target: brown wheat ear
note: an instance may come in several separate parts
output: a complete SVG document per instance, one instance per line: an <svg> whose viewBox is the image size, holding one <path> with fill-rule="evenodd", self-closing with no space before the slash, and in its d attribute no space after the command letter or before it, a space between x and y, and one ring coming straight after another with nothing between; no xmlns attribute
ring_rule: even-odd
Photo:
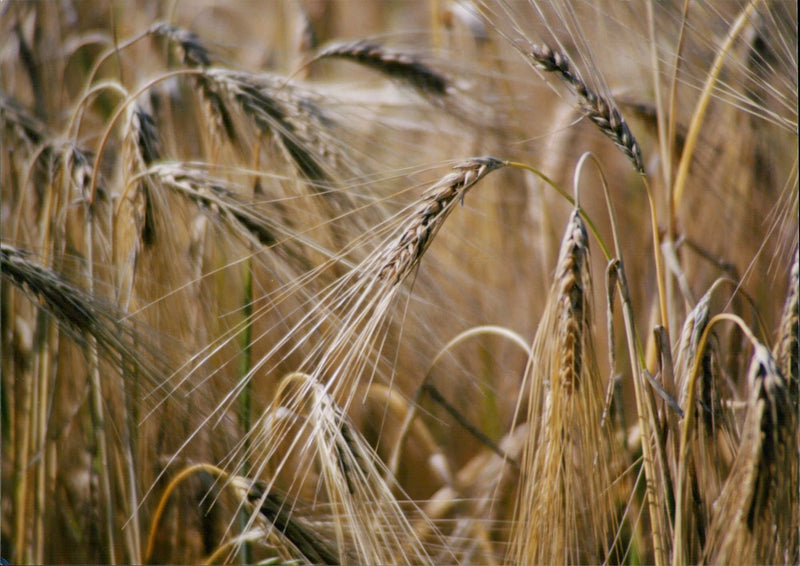
<svg viewBox="0 0 800 566"><path fill-rule="evenodd" d="M798 392L798 342L799 324L798 308L799 298L798 286L800 275L799 254L800 248L796 247L789 279L789 285L781 319L778 339L773 352L780 370L788 381L792 403L796 406L799 397Z"/></svg>
<svg viewBox="0 0 800 566"><path fill-rule="evenodd" d="M800 508L798 504L798 473L796 408L791 402L786 379L782 376L769 351L762 345L756 344L747 379L749 392L741 442L732 468L721 494L715 504L704 553L705 563L775 563L796 564L800 550L798 527L800 520Z"/></svg>
<svg viewBox="0 0 800 566"><path fill-rule="evenodd" d="M451 212L456 201L462 199L468 190L488 173L504 166L504 162L489 156L469 159L454 166L454 170L428 189L409 215L405 230L386 250L378 278L397 285L413 268L427 249L433 237Z"/></svg>
<svg viewBox="0 0 800 566"><path fill-rule="evenodd" d="M118 364L120 356L137 369L140 374L155 383L170 373L160 351L146 334L123 320L124 314L115 306L79 288L67 280L60 274L34 261L30 251L3 243L0 246L0 274L2 278L23 291L33 300L38 299L42 308L54 318L69 337L82 346L88 345L90 337L97 341L101 355Z"/></svg>
<svg viewBox="0 0 800 566"><path fill-rule="evenodd" d="M616 551L609 542L618 525L609 486L612 482L612 467L618 465L609 420L601 425L603 409L603 385L598 368L592 334L591 305L592 291L588 235L578 208L570 216L561 244L555 275L534 341L526 378L531 381L528 396L528 422L530 427L521 462L521 480L508 558L510 562L523 564L592 563L614 555Z"/></svg>
<svg viewBox="0 0 800 566"><path fill-rule="evenodd" d="M235 145L239 139L231 113L222 96L213 83L204 75L196 75L192 79L204 102L204 110L213 128L214 135L219 139L228 139ZM176 46L178 57L185 66L192 67L206 68L210 66L211 62L210 52L195 33L189 30L173 26L165 22L158 22L150 28L151 33L156 36L165 38Z"/></svg>
<svg viewBox="0 0 800 566"><path fill-rule="evenodd" d="M537 45L531 44L527 54L541 70L558 74L579 98L581 109L591 121L625 153L639 173L644 173L644 169L640 147L625 121L611 99L599 95L592 90L578 74L574 71L566 54L559 50L555 50L546 45Z"/></svg>
<svg viewBox="0 0 800 566"><path fill-rule="evenodd" d="M130 107L123 144L124 170L127 177L131 179L161 158L160 141L154 117L138 104L134 104ZM149 183L147 179L142 179L137 184L137 189L129 198L134 207L134 215L137 231L144 245L149 246L155 244L156 232L154 202L154 196L153 191L158 189Z"/></svg>
<svg viewBox="0 0 800 566"><path fill-rule="evenodd" d="M319 51L314 58L314 61L326 58L338 58L352 61L377 71L393 79L408 84L424 94L439 96L446 96L449 83L445 77L423 63L411 54L389 49L377 42L365 40L359 40L348 42L339 42L331 44Z"/></svg>

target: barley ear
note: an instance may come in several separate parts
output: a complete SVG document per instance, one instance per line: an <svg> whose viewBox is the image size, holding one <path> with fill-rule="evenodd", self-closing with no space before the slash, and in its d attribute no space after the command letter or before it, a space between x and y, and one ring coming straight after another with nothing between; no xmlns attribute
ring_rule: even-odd
<svg viewBox="0 0 800 566"><path fill-rule="evenodd" d="M449 84L447 80L443 75L426 65L412 54L390 49L377 42L363 39L349 42L337 42L329 45L318 52L314 57L314 61L334 58L349 60L375 70L394 80L408 85L423 94L439 97L446 95Z"/></svg>
<svg viewBox="0 0 800 566"><path fill-rule="evenodd" d="M463 198L468 190L489 173L504 166L504 162L492 157L481 157L466 160L453 166L453 171L427 190L409 216L406 227L402 233L384 252L381 266L378 272L378 278L389 282L393 285L398 284L411 272L427 249L436 233L452 211L456 203Z"/></svg>
<svg viewBox="0 0 800 566"><path fill-rule="evenodd" d="M597 366L591 317L591 283L587 233L578 208L570 216L562 242L554 280L550 290L544 314L534 340L531 363L527 371L531 380L528 407L530 430L521 465L522 483L516 511L509 559L517 563L579 563L598 562L608 558L614 551L608 546L617 524L609 489L616 442L612 442L609 422L603 420L604 388Z"/></svg>
<svg viewBox="0 0 800 566"><path fill-rule="evenodd" d="M731 471L720 496L714 506L703 558L708 563L798 563L798 475L796 407L792 404L787 381L781 374L769 350L760 344L756 344L747 377L748 393L746 413L741 442Z"/></svg>
<svg viewBox="0 0 800 566"><path fill-rule="evenodd" d="M539 45L531 44L527 52L528 57L532 59L537 68L550 73L557 73L570 89L578 98L581 109L584 113L601 131L605 135L611 139L633 164L637 172L644 174L644 167L640 148L629 127L612 99L596 94L573 68L566 54L558 49L554 49L546 45Z"/></svg>
<svg viewBox="0 0 800 566"><path fill-rule="evenodd" d="M800 397L798 393L798 298L798 281L800 268L798 264L798 252L800 248L796 247L789 279L789 284L779 328L778 340L774 348L774 355L779 369L787 380L792 403L796 406Z"/></svg>

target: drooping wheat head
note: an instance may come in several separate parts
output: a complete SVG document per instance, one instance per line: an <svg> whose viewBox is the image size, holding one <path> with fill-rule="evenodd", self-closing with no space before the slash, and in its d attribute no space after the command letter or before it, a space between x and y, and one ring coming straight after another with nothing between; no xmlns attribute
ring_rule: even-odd
<svg viewBox="0 0 800 566"><path fill-rule="evenodd" d="M532 59L537 67L544 71L558 74L579 99L581 109L585 114L632 162L637 172L644 173L644 167L640 147L613 101L606 97L596 94L573 68L566 54L559 50L548 46L531 44L526 54Z"/></svg>
<svg viewBox="0 0 800 566"><path fill-rule="evenodd" d="M390 49L375 41L361 40L346 42L335 42L321 49L314 57L313 61L329 58L336 58L350 60L380 72L393 79L409 85L424 94L439 97L447 94L449 83L445 76L426 65L416 57L408 53Z"/></svg>
<svg viewBox="0 0 800 566"><path fill-rule="evenodd" d="M528 404L529 435L523 454L521 483L508 560L512 563L585 563L609 559L617 521L608 489L612 476L614 445L608 423L601 425L605 387L599 376L592 336L591 307L591 280L588 261L588 237L579 213L576 209L568 221L546 310L538 328L526 376L530 389Z"/></svg>
<svg viewBox="0 0 800 566"><path fill-rule="evenodd" d="M798 504L797 429L796 408L792 403L787 381L781 374L768 349L757 343L748 371L746 411L742 432L742 439L731 470L709 520L709 529L702 559L711 563L792 563L798 560Z"/></svg>
<svg viewBox="0 0 800 566"><path fill-rule="evenodd" d="M453 166L454 171L429 188L409 216L409 220L402 234L385 252L383 264L378 272L378 277L395 285L406 277L425 252L436 233L455 205L473 185L490 172L503 166L500 160L490 157L485 157L468 160Z"/></svg>

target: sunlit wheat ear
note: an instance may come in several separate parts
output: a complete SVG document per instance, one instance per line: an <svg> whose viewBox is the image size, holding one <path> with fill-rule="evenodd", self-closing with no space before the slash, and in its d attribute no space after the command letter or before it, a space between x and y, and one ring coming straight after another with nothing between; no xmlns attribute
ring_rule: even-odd
<svg viewBox="0 0 800 566"><path fill-rule="evenodd" d="M247 500L258 510L264 508L276 483L287 485L283 517L290 518L294 504L310 487L315 503L328 505L333 515L333 535L326 547L335 549L336 563L377 564L394 564L401 563L424 564L431 563L427 553L415 534L408 518L385 481L383 465L342 409L327 392L327 388L308 375L293 374L284 378L274 403L261 418L251 440L255 457L260 464L254 472L257 478L269 470L273 479L265 484L263 495L256 501L251 495ZM308 462L305 468L286 467L289 459Z"/></svg>
<svg viewBox="0 0 800 566"><path fill-rule="evenodd" d="M426 65L412 54L388 48L377 42L362 39L348 42L336 42L325 47L314 56L314 60L337 58L352 61L377 71L396 81L410 86L423 94L440 97L447 94L449 83L445 76Z"/></svg>
<svg viewBox="0 0 800 566"><path fill-rule="evenodd" d="M773 352L779 369L787 380L792 403L796 406L800 397L798 390L799 386L798 373L798 279L800 279L800 268L798 264L798 249L796 246L789 279L789 284L778 333L778 339Z"/></svg>
<svg viewBox="0 0 800 566"><path fill-rule="evenodd" d="M600 130L603 134L610 138L615 144L628 158L633 164L637 172L644 173L644 167L640 148L636 140L615 104L610 98L596 94L572 67L567 55L558 49L554 49L546 45L537 45L531 44L526 53L538 68L546 72L557 73L578 98L582 111Z"/></svg>
<svg viewBox="0 0 800 566"><path fill-rule="evenodd" d="M378 278L395 283L401 281L413 268L427 249L436 233L455 205L473 185L490 172L504 166L503 162L492 157L483 157L468 160L453 166L454 171L429 188L412 211L402 233L385 251L382 256L382 264L378 272Z"/></svg>
<svg viewBox="0 0 800 566"><path fill-rule="evenodd" d="M454 171L432 186L419 200L397 215L375 226L374 231L384 240L359 262L331 283L324 283L323 288L311 297L306 297L306 286L320 275L318 268L300 283L289 283L280 300L299 294L304 295L304 310L291 313L300 318L286 329L286 319L280 323L280 335L261 358L254 363L252 370L221 399L214 414L207 416L208 421L227 409L251 377L261 371L275 371L288 356L301 354L303 358L301 365L292 369L312 374L316 380L326 383L331 394L347 408L363 377L371 380L378 374L384 340L389 327L394 300L401 291L401 283L410 275L458 200L478 181L504 163L492 157L478 157L454 165ZM365 233L350 243L344 253L375 239L375 233Z"/></svg>
<svg viewBox="0 0 800 566"><path fill-rule="evenodd" d="M429 188L424 195L401 215L377 228L386 234L384 241L362 261L316 296L311 310L289 329L272 349L254 364L251 374L280 363L287 350L303 349L307 354L298 369L307 373L293 379L296 392L267 409L256 428L247 436L248 440L231 453L229 462L236 467L248 460L256 478L269 471L276 477L295 468L288 461L294 458L318 458L320 482L324 483L331 503L344 511L335 513L336 520L343 522L336 542L340 550L345 543L360 563L430 562L392 496L391 486L384 481L385 471L374 454L344 416L359 387L387 370L381 367L381 356L393 303L405 279L410 276L437 232L460 198L486 174L502 165L498 159L483 157L466 160L454 166L454 171ZM241 381L218 406L217 411L225 410L243 385Z"/></svg>
<svg viewBox="0 0 800 566"><path fill-rule="evenodd" d="M586 228L577 210L571 214L562 242L554 281L534 341L531 361L525 374L530 383L528 416L530 431L523 455L521 486L508 561L520 564L552 564L601 562L608 557L610 543L615 532L616 520L608 488L612 481L613 445L609 424L601 426L605 390L596 365L591 316L591 282Z"/></svg>
<svg viewBox="0 0 800 566"><path fill-rule="evenodd" d="M117 365L121 356L146 378L155 384L167 374L164 361L160 360L153 343L147 340L144 334L130 325L120 321L123 315L117 308L97 297L90 295L67 280L59 274L36 263L27 251L5 244L0 244L0 273L4 279L40 301L44 309L53 316L63 330L79 344L86 345L89 337L96 339L101 355Z"/></svg>
<svg viewBox="0 0 800 566"><path fill-rule="evenodd" d="M797 409L792 403L787 381L781 374L768 350L760 344L756 344L747 377L748 394L746 413L739 449L732 468L719 499L715 503L704 553L705 562L713 564L733 563L748 564L792 564L798 562L798 518Z"/></svg>

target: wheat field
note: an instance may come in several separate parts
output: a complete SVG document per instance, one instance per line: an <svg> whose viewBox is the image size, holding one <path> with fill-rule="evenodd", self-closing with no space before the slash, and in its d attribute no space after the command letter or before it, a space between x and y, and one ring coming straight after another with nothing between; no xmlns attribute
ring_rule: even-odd
<svg viewBox="0 0 800 566"><path fill-rule="evenodd" d="M11 1L0 2L0 319L2 323L0 556L12 563L551 564L800 563L798 392L798 181L797 4L789 0L636 1L486 0Z"/></svg>

